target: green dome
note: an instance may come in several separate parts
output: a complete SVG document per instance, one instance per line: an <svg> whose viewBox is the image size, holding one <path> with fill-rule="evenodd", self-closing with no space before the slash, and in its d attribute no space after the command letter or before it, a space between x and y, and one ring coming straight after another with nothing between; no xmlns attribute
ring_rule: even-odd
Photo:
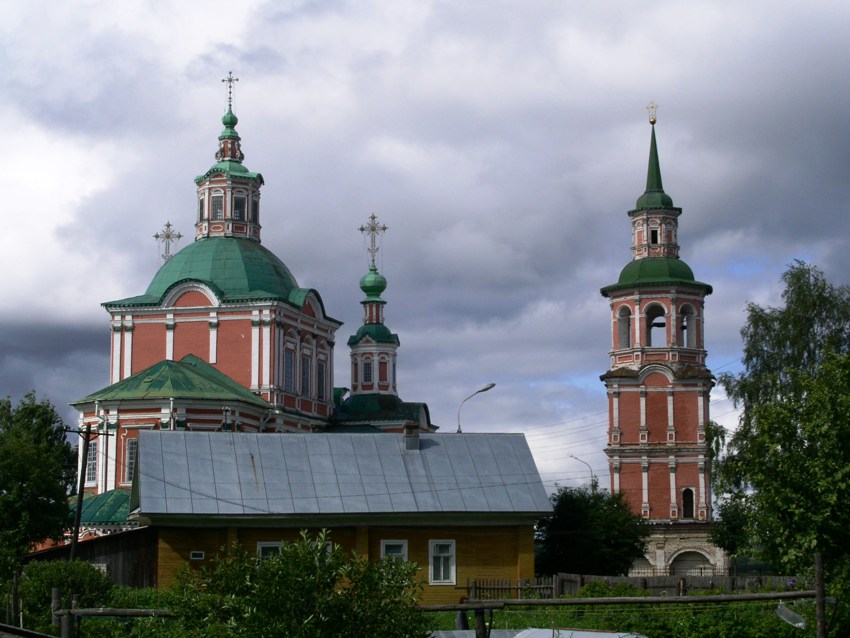
<svg viewBox="0 0 850 638"><path fill-rule="evenodd" d="M706 290L706 294L710 294L712 290L710 285L695 280L691 269L683 260L672 258L643 258L631 261L622 269L617 284L605 287L601 291L604 296L610 291L618 289L640 286L663 285L687 285L699 287Z"/></svg>
<svg viewBox="0 0 850 638"><path fill-rule="evenodd" d="M360 279L360 288L367 296L367 301L384 301L380 298L380 294L387 288L387 280L377 270L376 266L373 263L370 267L369 272Z"/></svg>
<svg viewBox="0 0 850 638"><path fill-rule="evenodd" d="M167 291L178 282L190 280L200 282L211 287L221 301L265 300L276 299L296 302L300 290L294 277L284 263L270 251L253 240L230 237L212 237L199 239L181 250L164 263L154 277L144 295L102 304L107 307L115 305L158 305Z"/></svg>

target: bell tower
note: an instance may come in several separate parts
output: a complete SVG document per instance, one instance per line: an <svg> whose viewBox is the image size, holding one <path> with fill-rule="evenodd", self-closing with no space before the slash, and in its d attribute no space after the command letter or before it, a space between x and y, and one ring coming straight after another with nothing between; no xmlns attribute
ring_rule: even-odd
<svg viewBox="0 0 850 638"><path fill-rule="evenodd" d="M601 294L610 301L611 333L610 368L601 378L606 387L609 407L608 456L612 491L624 492L634 511L656 526L647 560L654 573L683 573L683 565L675 561L686 554L688 562L714 567L723 556L707 542L707 524L711 517L710 469L707 464L705 430L709 417L709 394L715 380L705 364L704 329L704 302L712 287L695 279L691 268L679 258L678 219L682 211L663 190L655 129L655 104L649 104L651 132L646 189L628 215L631 222L631 261L623 268L617 282L601 289Z"/></svg>

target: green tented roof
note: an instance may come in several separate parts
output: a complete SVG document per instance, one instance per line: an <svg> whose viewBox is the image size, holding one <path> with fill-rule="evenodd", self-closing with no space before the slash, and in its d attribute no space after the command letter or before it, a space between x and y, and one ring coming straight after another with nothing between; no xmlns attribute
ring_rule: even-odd
<svg viewBox="0 0 850 638"><path fill-rule="evenodd" d="M674 207L672 198L664 192L662 182L656 140L654 124L652 128L646 187L644 194L639 197L636 203L635 210L654 209L669 209Z"/></svg>
<svg viewBox="0 0 850 638"><path fill-rule="evenodd" d="M83 496L83 504L80 520L81 526L121 525L127 523L130 507L130 491L126 489L115 489L97 495L88 493ZM77 497L75 496L70 499L71 512L76 511Z"/></svg>
<svg viewBox="0 0 850 638"><path fill-rule="evenodd" d="M368 336L377 343L387 343L397 345L400 343L397 335L393 333L383 324L365 324L359 328L356 334L350 337L347 342L349 346L355 345Z"/></svg>
<svg viewBox="0 0 850 638"><path fill-rule="evenodd" d="M100 390L72 403L73 406L95 402L149 399L195 399L219 401L241 402L265 409L273 409L272 405L194 355L188 355L179 361L162 361L125 379Z"/></svg>
<svg viewBox="0 0 850 638"><path fill-rule="evenodd" d="M199 239L178 252L162 265L143 295L104 303L104 307L125 306L158 305L171 287L183 281L197 281L208 285L219 297L222 302L262 300L272 299L285 301L300 308L310 290L298 288L296 280L284 263L274 254L257 242L246 238L224 237L209 237Z"/></svg>
<svg viewBox="0 0 850 638"><path fill-rule="evenodd" d="M691 269L684 261L674 258L643 258L631 261L622 270L617 283L602 288L601 292L604 297L610 292L615 290L640 286L679 285L701 288L709 295L712 291L712 286L695 280Z"/></svg>

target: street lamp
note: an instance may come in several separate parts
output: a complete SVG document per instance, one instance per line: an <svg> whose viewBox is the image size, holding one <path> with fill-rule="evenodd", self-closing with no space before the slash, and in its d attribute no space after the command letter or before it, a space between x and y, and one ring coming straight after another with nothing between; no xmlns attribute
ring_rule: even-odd
<svg viewBox="0 0 850 638"><path fill-rule="evenodd" d="M465 402L478 394L488 391L497 385L494 383L489 383L464 399L460 404L458 408L458 422L457 433L462 433L460 417L461 408Z"/></svg>
<svg viewBox="0 0 850 638"><path fill-rule="evenodd" d="M591 478L591 491L595 493L596 487L596 483L594 474L592 468L589 463L572 454L567 455L573 459L585 464L588 468L590 472Z"/></svg>

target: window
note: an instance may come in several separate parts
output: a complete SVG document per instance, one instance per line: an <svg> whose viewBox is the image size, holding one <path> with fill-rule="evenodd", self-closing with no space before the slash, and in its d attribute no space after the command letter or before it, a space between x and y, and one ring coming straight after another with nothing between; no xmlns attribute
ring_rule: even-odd
<svg viewBox="0 0 850 638"><path fill-rule="evenodd" d="M267 558L279 554L281 550L282 542L258 542L256 553L258 558Z"/></svg>
<svg viewBox="0 0 850 638"><path fill-rule="evenodd" d="M387 557L398 558L396 559L407 560L408 556L406 540L381 540L381 545L380 554L382 558Z"/></svg>
<svg viewBox="0 0 850 638"><path fill-rule="evenodd" d="M373 365L371 359L363 359L363 384L373 384Z"/></svg>
<svg viewBox="0 0 850 638"><path fill-rule="evenodd" d="M259 201L256 197L252 201L252 209L251 222L258 224L259 222Z"/></svg>
<svg viewBox="0 0 850 638"><path fill-rule="evenodd" d="M198 201L198 222L202 222L204 218L204 200L202 196Z"/></svg>
<svg viewBox="0 0 850 638"><path fill-rule="evenodd" d="M326 382L325 375L326 367L324 361L319 361L317 364L317 399L323 402L326 398Z"/></svg>
<svg viewBox="0 0 850 638"><path fill-rule="evenodd" d="M430 565L429 582L432 584L455 584L455 540L430 540L429 545Z"/></svg>
<svg viewBox="0 0 850 638"><path fill-rule="evenodd" d="M191 550L189 556L190 560L204 560L205 556L205 552L200 550Z"/></svg>
<svg viewBox="0 0 850 638"><path fill-rule="evenodd" d="M683 306L680 310L681 317L680 321L681 335L680 345L689 348L696 348L696 335L695 314L693 308L689 306Z"/></svg>
<svg viewBox="0 0 850 638"><path fill-rule="evenodd" d="M294 352L288 348L284 353L284 392L294 393L295 384L294 379Z"/></svg>
<svg viewBox="0 0 850 638"><path fill-rule="evenodd" d="M301 359L301 392L302 396L309 396L310 392L310 372L311 374L310 356L305 354Z"/></svg>
<svg viewBox="0 0 850 638"><path fill-rule="evenodd" d="M245 221L246 215L247 204L247 200L245 196L235 196L233 204L233 221Z"/></svg>
<svg viewBox="0 0 850 638"><path fill-rule="evenodd" d="M659 242L659 229L657 228L654 228L650 229L650 243L653 244L658 244Z"/></svg>
<svg viewBox="0 0 850 638"><path fill-rule="evenodd" d="M211 219L216 220L222 220L224 216L223 207L224 203L224 199L222 195L212 195L212 210Z"/></svg>
<svg viewBox="0 0 850 638"><path fill-rule="evenodd" d="M87 462L85 470L85 480L86 484L94 484L97 480L97 461L98 441L95 439L91 439L89 443Z"/></svg>
<svg viewBox="0 0 850 638"><path fill-rule="evenodd" d="M646 347L664 347L667 341L665 311L663 307L657 304L654 304L646 309Z"/></svg>
<svg viewBox="0 0 850 638"><path fill-rule="evenodd" d="M617 314L618 330L618 342L617 347L622 349L623 348L631 348L631 310L626 306L621 306Z"/></svg>
<svg viewBox="0 0 850 638"><path fill-rule="evenodd" d="M138 445L138 440L134 438L125 440L125 445L124 482L129 483L133 481L135 468L137 459Z"/></svg>
<svg viewBox="0 0 850 638"><path fill-rule="evenodd" d="M682 518L687 519L694 519L694 490L690 488L685 488L682 493Z"/></svg>

